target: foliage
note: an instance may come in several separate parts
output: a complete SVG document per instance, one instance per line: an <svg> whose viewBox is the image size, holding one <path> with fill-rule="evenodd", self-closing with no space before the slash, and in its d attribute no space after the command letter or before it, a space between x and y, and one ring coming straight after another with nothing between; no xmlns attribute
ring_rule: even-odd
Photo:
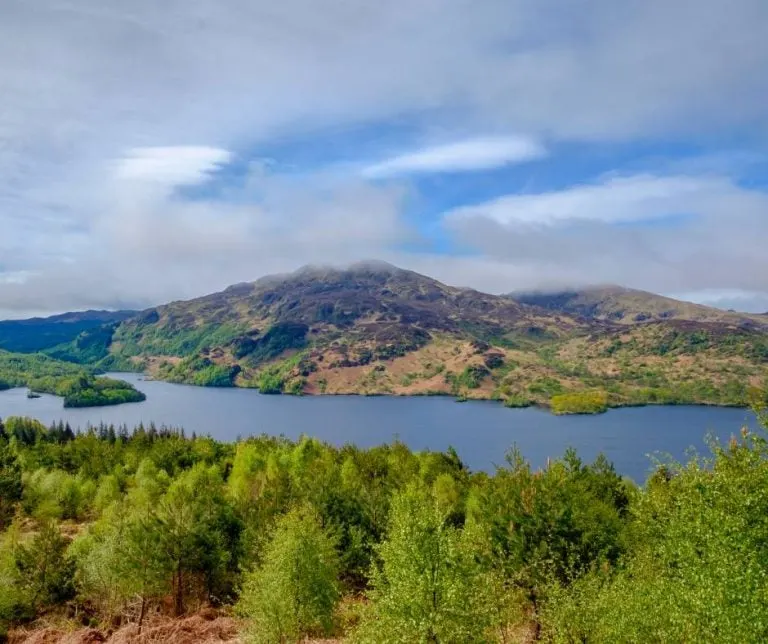
<svg viewBox="0 0 768 644"><path fill-rule="evenodd" d="M145 400L145 395L126 382L103 377L96 377L93 370L37 354L16 354L0 351L0 379L14 386L27 386L34 391L56 395L64 398L64 407L85 407L111 405Z"/></svg>
<svg viewBox="0 0 768 644"><path fill-rule="evenodd" d="M306 381L303 374L303 363L306 362L304 354L300 353L289 358L267 366L259 371L254 382L259 391L264 394L278 394L283 393L297 395L301 395Z"/></svg>
<svg viewBox="0 0 768 644"><path fill-rule="evenodd" d="M14 526L4 535L0 547L0 613L0 633L10 624L31 619L39 612L68 600L74 596L74 563L67 553L68 541L61 533L58 526L53 521L45 521L34 536L23 538L18 527Z"/></svg>
<svg viewBox="0 0 768 644"><path fill-rule="evenodd" d="M23 488L22 483L22 469L14 449L10 444L2 421L0 421L0 531L4 529L13 516L16 504L21 500Z"/></svg>
<svg viewBox="0 0 768 644"><path fill-rule="evenodd" d="M557 395L552 397L550 403L553 413L558 414L591 414L602 413L606 411L608 407L608 396L606 392L598 391L581 391Z"/></svg>
<svg viewBox="0 0 768 644"><path fill-rule="evenodd" d="M530 399L526 397L512 394L507 396L503 399L503 403L505 407L512 408L525 408L531 406L532 403Z"/></svg>
<svg viewBox="0 0 768 644"><path fill-rule="evenodd" d="M217 364L208 358L199 356L193 356L184 359L176 364L166 363L160 370L159 374L162 378L171 382L190 384L201 386L222 387L232 387L237 376L241 370L239 366Z"/></svg>
<svg viewBox="0 0 768 644"><path fill-rule="evenodd" d="M561 382L555 378L546 376L538 378L531 383L528 387L528 391L532 394L542 394L546 396L552 396L560 394L565 390Z"/></svg>
<svg viewBox="0 0 768 644"><path fill-rule="evenodd" d="M661 466L642 489L622 479L602 456L585 465L573 451L535 472L515 449L494 474L469 472L455 452L412 452L400 442L364 450L351 445L337 448L305 436L298 441L262 436L231 444L152 425L134 428L100 426L76 433L61 422L47 427L32 419L7 418L0 433L0 490L6 500L0 546L0 628L14 627L44 615L56 620L74 612L111 624L116 618L141 623L150 612L184 613L206 604L238 606L252 641L294 641L306 636L351 636L359 641L507 641L521 630L547 641L764 641L768 635L768 520L768 442L761 434L714 446L712 458ZM341 605L358 605L359 624L337 619ZM753 399L764 411L766 402L762 393Z"/></svg>
<svg viewBox="0 0 768 644"><path fill-rule="evenodd" d="M158 525L160 548L174 572L174 597L176 614L184 614L185 575L198 575L208 599L216 602L224 598L231 590L229 574L235 570L232 556L236 555L240 526L230 507L223 500L223 487L218 467L199 464L175 479L161 499L155 517Z"/></svg>
<svg viewBox="0 0 768 644"><path fill-rule="evenodd" d="M685 466L674 465L659 471L633 509L630 528L631 550L619 566L590 572L570 589L557 588L545 615L546 632L552 641L707 641L730 642L765 641L768 636L768 584L765 577L768 570L768 525L765 519L768 508L768 444L765 437L745 434L741 441L733 440L728 447L714 446L714 457L706 461L695 458Z"/></svg>
<svg viewBox="0 0 768 644"><path fill-rule="evenodd" d="M492 625L492 598L488 592L492 587L474 555L476 546L466 533L449 522L450 508L445 506L423 489L409 488L393 501L388 537L378 550L382 563L372 572L371 606L354 638L361 642L487 642L486 630Z"/></svg>
<svg viewBox="0 0 768 644"><path fill-rule="evenodd" d="M138 620L140 626L143 619L147 602L168 592L170 588L171 568L161 548L161 535L148 502L149 498L138 498L141 493L135 493L130 503L119 498L90 529L73 543L72 551L77 563L77 584L81 597L90 599L104 616L118 615L124 612L131 601L137 598L140 602Z"/></svg>
<svg viewBox="0 0 768 644"><path fill-rule="evenodd" d="M287 322L276 324L269 328L263 336L255 339L248 337L240 340L235 350L235 356L239 358L248 357L248 365L255 366L278 357L286 351L292 349L301 349L306 345L307 325L298 323Z"/></svg>
<svg viewBox="0 0 768 644"><path fill-rule="evenodd" d="M117 323L95 327L85 330L70 342L61 344L45 350L46 355L58 359L83 364L93 364L107 357L117 325Z"/></svg>
<svg viewBox="0 0 768 644"><path fill-rule="evenodd" d="M99 377L80 382L70 389L64 389L64 407L84 407L103 406L134 402L140 402L146 399L145 395L127 382L104 377ZM61 391L61 387L57 387L57 391Z"/></svg>
<svg viewBox="0 0 768 644"><path fill-rule="evenodd" d="M328 634L332 626L334 609L339 597L338 580L339 566L333 538L322 528L319 515L308 505L290 511L279 519L264 553L262 565L246 576L238 607L239 612L250 621L246 641L256 643L295 641L304 636Z"/></svg>
<svg viewBox="0 0 768 644"><path fill-rule="evenodd" d="M566 585L591 567L604 562L615 562L623 550L622 535L625 515L629 502L627 486L602 455L591 465L584 465L571 449L567 452L563 461L551 463L544 471L533 472L517 450L512 450L507 457L508 468L499 469L496 476L473 489L468 504L468 517L489 535L493 565L511 585L522 591L530 602L535 618L551 579Z"/></svg>
<svg viewBox="0 0 768 644"><path fill-rule="evenodd" d="M54 382L66 378L71 378L90 375L90 371L81 367L37 354L25 354L11 353L0 350L0 379L13 386L23 386L33 379L45 379Z"/></svg>
<svg viewBox="0 0 768 644"><path fill-rule="evenodd" d="M113 339L113 352L120 356L128 357L146 355L178 356L183 357L195 355L205 348L223 346L243 333L243 329L240 325L212 323L204 324L195 324L195 320L172 322L161 326L154 323L158 320L151 316L145 319L136 318L122 324L116 329Z"/></svg>
<svg viewBox="0 0 768 644"><path fill-rule="evenodd" d="M480 365L469 365L463 369L461 373L446 372L444 378L447 384L451 385L451 390L454 395L460 394L463 389L476 389L480 386L484 378L490 374L489 370L484 366Z"/></svg>

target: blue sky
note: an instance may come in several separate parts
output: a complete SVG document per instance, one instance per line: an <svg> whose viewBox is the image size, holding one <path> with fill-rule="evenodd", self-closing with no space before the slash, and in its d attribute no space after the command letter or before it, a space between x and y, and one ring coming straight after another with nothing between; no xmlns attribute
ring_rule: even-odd
<svg viewBox="0 0 768 644"><path fill-rule="evenodd" d="M768 311L768 74L768 5L762 0L626 0L588 0L569 12L557 0L414 0L386 3L239 0L169 3L90 0L6 0L0 14L0 318L94 307L141 307L197 295L309 263L343 264L363 259L383 259L451 283L494 292L615 282L728 308Z"/></svg>

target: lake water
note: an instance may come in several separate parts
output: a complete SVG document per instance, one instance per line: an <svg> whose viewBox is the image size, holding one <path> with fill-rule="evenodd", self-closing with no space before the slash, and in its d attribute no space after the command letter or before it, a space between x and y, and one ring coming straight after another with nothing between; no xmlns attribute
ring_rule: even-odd
<svg viewBox="0 0 768 644"><path fill-rule="evenodd" d="M32 416L46 424L63 419L76 428L102 422L134 426L140 423L184 427L188 433L208 434L221 441L265 433L297 438L303 433L338 445L353 443L363 448L399 439L414 449L444 450L452 445L470 469L492 471L495 464L503 464L505 452L515 443L535 467L545 464L547 459L561 456L568 446L575 447L582 458L590 461L601 451L614 463L618 471L641 483L652 466L650 454L669 454L682 459L690 446L705 452L704 438L708 432L725 441L743 426L757 427L755 419L749 410L705 407L644 407L613 410L598 416L556 416L539 409L507 409L497 403L482 401L459 403L448 397L268 396L254 390L204 388L141 380L137 374L111 374L132 383L147 394L146 402L96 408L64 409L61 398L45 395L37 399L26 399L26 388L0 392L0 416Z"/></svg>

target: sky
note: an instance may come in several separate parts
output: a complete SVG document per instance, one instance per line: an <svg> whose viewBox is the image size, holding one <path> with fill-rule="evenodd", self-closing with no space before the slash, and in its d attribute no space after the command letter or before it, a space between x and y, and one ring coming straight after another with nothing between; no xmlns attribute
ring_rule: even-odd
<svg viewBox="0 0 768 644"><path fill-rule="evenodd" d="M721 307L768 312L768 1L759 0L393 0L384 3L341 0L3 0L0 4L0 319L91 308L140 308L196 296L308 264L344 264L367 259L381 259L453 284L496 293L612 283Z"/></svg>

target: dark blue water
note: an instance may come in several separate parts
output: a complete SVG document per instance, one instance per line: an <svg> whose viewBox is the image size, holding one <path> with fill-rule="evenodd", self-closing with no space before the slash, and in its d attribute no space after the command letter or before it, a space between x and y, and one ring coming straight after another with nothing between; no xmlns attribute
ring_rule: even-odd
<svg viewBox="0 0 768 644"><path fill-rule="evenodd" d="M616 465L617 470L641 483L652 465L650 455L667 453L680 460L690 446L706 453L704 439L708 432L725 441L743 426L757 427L754 417L748 410L704 407L649 407L614 410L598 416L555 416L539 409L508 409L493 402L458 402L446 397L372 397L338 396L301 397L261 395L254 390L202 388L144 380L133 374L119 374L148 395L145 402L98 408L64 409L60 398L45 395L38 399L27 399L25 388L0 392L0 417L18 415L35 417L47 424L62 419L79 428L102 422L134 426L140 422L179 427L225 441L265 433L297 438L304 433L337 445L351 442L361 447L375 446L398 438L414 449L444 450L452 445L471 470L493 470L495 464L503 464L506 451L516 444L535 467L545 464L548 458L560 457L568 446L575 447L582 459L591 461L601 451Z"/></svg>

